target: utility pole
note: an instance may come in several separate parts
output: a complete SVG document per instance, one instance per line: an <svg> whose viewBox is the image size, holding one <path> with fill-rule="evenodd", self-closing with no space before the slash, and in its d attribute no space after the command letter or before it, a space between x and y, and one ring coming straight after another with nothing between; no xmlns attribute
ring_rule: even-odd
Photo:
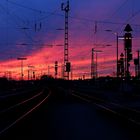
<svg viewBox="0 0 140 140"><path fill-rule="evenodd" d="M28 68L28 82L30 79L30 70Z"/></svg>
<svg viewBox="0 0 140 140"><path fill-rule="evenodd" d="M61 67L61 77L63 80L64 76L64 66L62 62Z"/></svg>
<svg viewBox="0 0 140 140"><path fill-rule="evenodd" d="M139 80L140 74L140 69L139 56L139 49L137 52L137 57L138 58L134 59L135 71L135 78L136 76Z"/></svg>
<svg viewBox="0 0 140 140"><path fill-rule="evenodd" d="M97 52L103 52L99 50L95 50L95 48L92 48L91 59L91 79L98 77L97 76ZM99 47L97 48L101 47L99 48L103 48L107 46L108 47L112 45L108 44L96 44L96 42L94 45ZM96 51L96 55L95 57L95 53ZM96 56L96 60L95 62L95 58Z"/></svg>
<svg viewBox="0 0 140 140"><path fill-rule="evenodd" d="M97 78L98 76L98 61L97 63L98 55L97 57L98 53L97 55L98 52L103 52L100 50L96 50L93 48L92 49L91 63L91 78L94 79L92 78ZM96 53L96 61L95 58L95 51Z"/></svg>
<svg viewBox="0 0 140 140"><path fill-rule="evenodd" d="M95 68L94 55L94 48L92 48L92 52L91 61L91 79L95 78Z"/></svg>
<svg viewBox="0 0 140 140"><path fill-rule="evenodd" d="M57 78L58 72L58 61L55 61L55 80Z"/></svg>
<svg viewBox="0 0 140 140"><path fill-rule="evenodd" d="M137 53L138 57L137 55L138 59L137 57L138 61L138 78L140 78L140 51L139 50L137 51L138 55Z"/></svg>
<svg viewBox="0 0 140 140"><path fill-rule="evenodd" d="M109 29L108 30L104 30L108 32L113 32L114 35L115 33L116 39L116 76L118 79L119 76L120 64L119 55L118 57L119 53L118 55L119 51L119 39L124 39L124 36L120 36L119 37L118 32L115 32Z"/></svg>
<svg viewBox="0 0 140 140"><path fill-rule="evenodd" d="M21 60L21 79L22 81L24 76L23 69L23 60L27 60L28 59L24 57L21 57L17 58L17 60Z"/></svg>
<svg viewBox="0 0 140 140"><path fill-rule="evenodd" d="M118 77L121 76L121 78L124 77L124 54L122 52L120 55L120 59L118 61Z"/></svg>
<svg viewBox="0 0 140 140"><path fill-rule="evenodd" d="M96 78L98 78L98 53L103 51L99 50L96 50L96 73L95 71L96 75Z"/></svg>
<svg viewBox="0 0 140 140"><path fill-rule="evenodd" d="M118 65L118 60L119 62L118 57L118 33L116 33L116 53L117 57L116 62L116 76L118 79L119 75L118 68L119 70Z"/></svg>
<svg viewBox="0 0 140 140"><path fill-rule="evenodd" d="M73 80L73 67L71 65L71 80Z"/></svg>
<svg viewBox="0 0 140 140"><path fill-rule="evenodd" d="M119 61L119 55L118 57L119 53L119 39L124 39L124 37L123 36L119 36L117 31L116 33L115 31L116 39L116 76L118 79L119 75L119 63L120 59ZM123 54L121 54L121 57L123 57ZM121 59L121 61L122 61L122 60Z"/></svg>
<svg viewBox="0 0 140 140"><path fill-rule="evenodd" d="M69 57L69 31L68 33L69 29L68 27L69 25L68 19L70 7L69 5L69 1L68 0L66 6L63 2L61 5L61 10L65 12L65 29L64 44L64 79L70 80L69 79L70 66Z"/></svg>
<svg viewBox="0 0 140 140"><path fill-rule="evenodd" d="M50 74L50 66L48 64L48 77Z"/></svg>
<svg viewBox="0 0 140 140"><path fill-rule="evenodd" d="M35 72L34 68L36 67L29 65L28 68L28 80L32 80L35 79Z"/></svg>

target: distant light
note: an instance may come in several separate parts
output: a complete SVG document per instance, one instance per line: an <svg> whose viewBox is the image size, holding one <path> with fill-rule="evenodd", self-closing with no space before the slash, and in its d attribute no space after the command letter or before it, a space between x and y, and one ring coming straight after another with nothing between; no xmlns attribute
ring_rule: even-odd
<svg viewBox="0 0 140 140"><path fill-rule="evenodd" d="M118 37L118 39L123 40L124 40L124 37Z"/></svg>

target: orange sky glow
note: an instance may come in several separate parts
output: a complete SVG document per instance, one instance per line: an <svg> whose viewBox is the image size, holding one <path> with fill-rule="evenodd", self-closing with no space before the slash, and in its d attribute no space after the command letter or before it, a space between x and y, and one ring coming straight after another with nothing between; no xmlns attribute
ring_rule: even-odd
<svg viewBox="0 0 140 140"><path fill-rule="evenodd" d="M40 78L43 74L50 75L54 77L55 73L54 69L55 61L58 61L58 78L62 78L64 59L64 30L57 30L57 28L64 29L64 12L61 11L61 1L52 0L50 1L46 1L42 0L43 2L38 1L34 2L29 5L27 1L24 1L21 3L16 0L17 4L7 2L9 1L0 2L0 24L1 30L0 37L1 35L0 42L1 51L0 54L0 78L5 76L10 78L19 80L21 77L21 61L17 60L18 57L25 57L28 59L23 61L24 79L28 79L28 74L29 70L35 71L36 78ZM123 37L124 33L124 29L127 23L131 24L133 30L132 34L133 38L132 48L133 52L133 58L136 58L137 54L136 51L139 50L140 39L139 24L140 14L133 15L139 11L138 0L132 8L132 3L128 1L126 6L122 4L122 0L118 0L116 1L110 0L106 2L101 2L97 0L93 1L73 1L71 0L70 3L71 8L70 12L69 23L69 60L71 63L71 68L72 72L70 77L74 79L83 78L83 74L85 78L90 78L91 66L91 53L92 48L103 52L97 53L98 76L115 76L116 72L116 35L113 33L116 32ZM119 40L119 57L122 52L124 53L124 44L123 40ZM130 72L134 75L135 70L134 68L133 59L131 62ZM42 24L42 28L36 32L34 28L35 23L39 29L40 22ZM46 12L41 12L33 9L40 9ZM111 29L113 32L106 32L107 29ZM48 45L52 43L52 47ZM22 29L27 26L27 29ZM123 5L121 8L120 5ZM29 66L33 66L32 68ZM45 3L46 5L42 4Z"/></svg>

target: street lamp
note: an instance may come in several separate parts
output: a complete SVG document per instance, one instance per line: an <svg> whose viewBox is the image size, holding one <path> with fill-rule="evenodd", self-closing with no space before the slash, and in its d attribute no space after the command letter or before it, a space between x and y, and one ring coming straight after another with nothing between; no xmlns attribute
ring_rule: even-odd
<svg viewBox="0 0 140 140"><path fill-rule="evenodd" d="M22 81L24 76L23 71L23 60L27 60L28 59L24 57L21 57L17 58L17 60L21 60L21 79Z"/></svg>
<svg viewBox="0 0 140 140"><path fill-rule="evenodd" d="M114 32L111 30L104 30L108 32L113 32L116 36L116 76L118 79L119 75L119 69L118 65L119 59L118 54L119 52L118 51L119 39L124 39L124 37L123 36L119 36L118 33L119 32Z"/></svg>

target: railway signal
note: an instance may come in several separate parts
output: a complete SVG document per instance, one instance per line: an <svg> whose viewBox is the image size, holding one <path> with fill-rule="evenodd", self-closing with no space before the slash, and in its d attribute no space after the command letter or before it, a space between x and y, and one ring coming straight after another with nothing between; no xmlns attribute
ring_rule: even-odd
<svg viewBox="0 0 140 140"><path fill-rule="evenodd" d="M131 26L128 24L127 24L124 30L126 32L124 36L124 43L125 57L125 74L126 78L130 77L129 66L130 68L130 62L132 59L132 34L130 33L132 30Z"/></svg>

